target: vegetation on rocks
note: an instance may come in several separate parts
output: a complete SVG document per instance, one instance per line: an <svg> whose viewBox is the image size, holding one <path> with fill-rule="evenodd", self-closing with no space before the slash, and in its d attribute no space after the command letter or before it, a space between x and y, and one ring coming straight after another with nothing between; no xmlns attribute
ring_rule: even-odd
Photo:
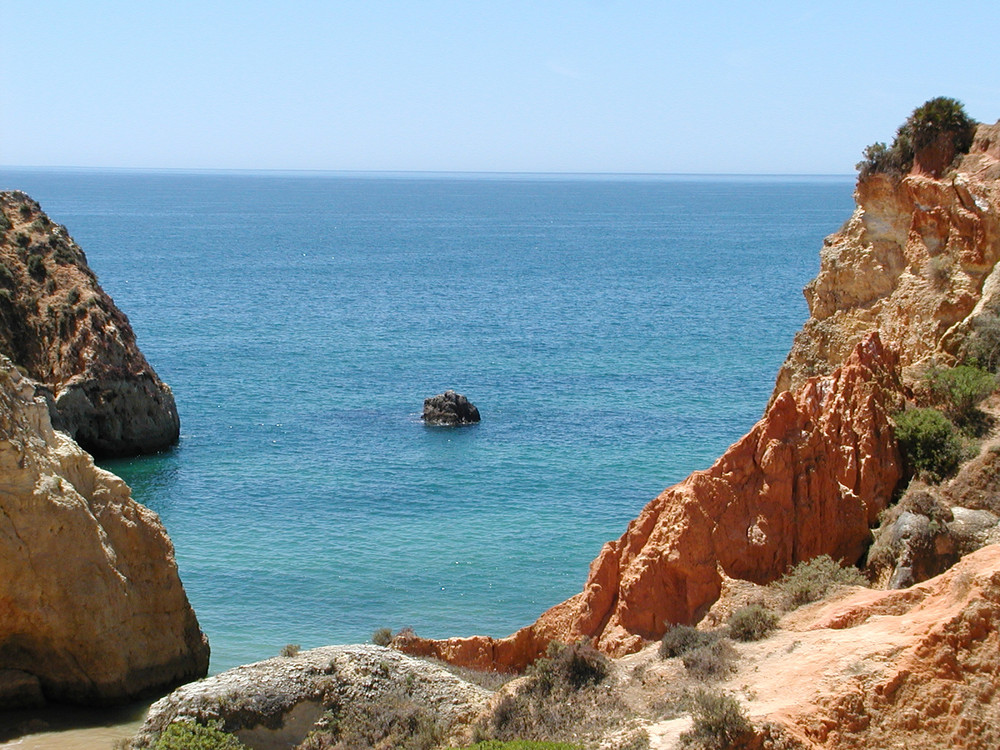
<svg viewBox="0 0 1000 750"><path fill-rule="evenodd" d="M696 693L693 699L692 713L693 723L692 729L681 735L681 741L685 746L707 750L725 750L750 737L752 732L752 726L743 708L737 699L722 692L702 690Z"/></svg>
<svg viewBox="0 0 1000 750"><path fill-rule="evenodd" d="M185 721L173 723L167 727L157 740L153 750L246 750L245 746L234 736L222 731L218 728Z"/></svg>
<svg viewBox="0 0 1000 750"><path fill-rule="evenodd" d="M936 97L916 108L898 130L891 146L878 142L867 147L863 153L863 159L856 166L862 179L878 173L900 177L911 170L916 153L932 146L941 138L948 141L956 154L968 153L977 122L967 115L961 102L950 97Z"/></svg>
<svg viewBox="0 0 1000 750"><path fill-rule="evenodd" d="M777 588L784 596L790 609L824 598L835 589L842 586L867 586L867 581L857 568L842 566L828 555L822 555L797 565L782 577L771 585Z"/></svg>
<svg viewBox="0 0 1000 750"><path fill-rule="evenodd" d="M895 436L909 471L932 482L937 482L953 474L959 466L963 453L963 447L957 428L939 411L932 408L912 408L899 413L895 418L896 425Z"/></svg>
<svg viewBox="0 0 1000 750"><path fill-rule="evenodd" d="M730 636L736 640L748 642L761 640L776 629L778 621L778 615L759 604L752 604L736 610L728 618L727 623Z"/></svg>

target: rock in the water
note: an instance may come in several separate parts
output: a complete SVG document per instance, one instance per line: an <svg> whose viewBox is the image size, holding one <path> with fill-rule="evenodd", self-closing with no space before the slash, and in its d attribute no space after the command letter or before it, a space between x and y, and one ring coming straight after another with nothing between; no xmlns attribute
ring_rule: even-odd
<svg viewBox="0 0 1000 750"><path fill-rule="evenodd" d="M63 227L53 223L27 194L16 192L0 192L0 351L38 385L40 394L45 395L54 427L67 433L92 454L105 457L157 452L175 443L179 435L179 419L172 392L157 376L138 348L130 322L99 285L82 251Z"/></svg>
<svg viewBox="0 0 1000 750"><path fill-rule="evenodd" d="M429 425L455 426L477 423L481 420L479 410L464 395L448 390L441 394L425 399L423 409L422 419Z"/></svg>
<svg viewBox="0 0 1000 750"><path fill-rule="evenodd" d="M133 500L125 482L94 464L93 459L65 434L53 430L44 400L36 395L35 385L22 375L7 358L0 356L0 708L37 703L42 697L55 702L106 704L125 701L151 690L166 688L206 674L210 650L179 579L173 548L157 515Z"/></svg>

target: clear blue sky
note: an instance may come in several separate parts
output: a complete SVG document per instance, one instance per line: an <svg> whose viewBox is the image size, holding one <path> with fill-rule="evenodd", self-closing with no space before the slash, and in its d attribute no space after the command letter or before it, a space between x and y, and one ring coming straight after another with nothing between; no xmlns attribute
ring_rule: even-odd
<svg viewBox="0 0 1000 750"><path fill-rule="evenodd" d="M370 0L200 2L0 0L0 164L11 166L391 170L767 173L850 173L865 144L889 139L914 106L942 94L962 99L972 117L994 123L1000 114L1000 2L881 2L684 2L629 0L384 1Z"/></svg>

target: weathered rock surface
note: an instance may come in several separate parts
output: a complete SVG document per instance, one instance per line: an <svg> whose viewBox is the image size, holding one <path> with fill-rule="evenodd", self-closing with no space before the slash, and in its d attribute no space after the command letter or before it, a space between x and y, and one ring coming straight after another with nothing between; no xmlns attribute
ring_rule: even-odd
<svg viewBox="0 0 1000 750"><path fill-rule="evenodd" d="M119 702L155 688L164 688L207 673L209 649L178 577L172 546L156 514L132 500L125 482L94 465L92 458L65 434L53 430L44 400L36 396L34 384L22 376L10 361L0 356L0 709L35 703L43 696L50 701L95 704Z"/></svg>
<svg viewBox="0 0 1000 750"><path fill-rule="evenodd" d="M401 695L427 709L448 727L471 720L487 705L491 692L465 681L441 667L376 645L332 646L301 652L293 657L279 657L230 670L205 680L185 685L154 704L133 745L138 748L149 747L168 725L176 721L221 722L221 729L235 735L252 750L285 750L301 743L329 708L361 701L372 704L390 694Z"/></svg>
<svg viewBox="0 0 1000 750"><path fill-rule="evenodd" d="M778 376L772 400L785 390L795 390L809 377L830 372L845 360L858 342L871 331L878 330L884 343L900 353L905 378L933 356L947 362L980 316L1000 312L1000 182L1000 123L979 126L970 152L962 157L956 170L937 178L916 170L901 180L879 173L859 182L855 194L857 209L842 229L824 242L819 275L804 289L811 316L796 337L787 359Z"/></svg>
<svg viewBox="0 0 1000 750"><path fill-rule="evenodd" d="M120 456L159 451L178 441L179 420L172 392L157 376L135 344L135 335L126 317L100 287L82 252L63 227L52 223L35 202L21 192L0 192L0 351L47 391L53 425L74 437L80 445L96 456Z"/></svg>
<svg viewBox="0 0 1000 750"><path fill-rule="evenodd" d="M457 426L481 422L480 412L464 395L448 390L441 394L425 399L423 407L422 418L426 424L444 426Z"/></svg>
<svg viewBox="0 0 1000 750"><path fill-rule="evenodd" d="M619 540L606 544L591 568L583 592L544 613L536 623L504 639L476 637L433 641L411 636L395 639L393 646L410 653L428 655L480 669L520 670L540 655L551 640L570 642L588 636L604 652L617 656L638 650L646 640L661 637L668 623L689 623L701 617L720 594L722 575L762 583L778 577L796 563L825 553L852 564L862 556L870 540L870 529L888 503L901 474L899 453L892 435L890 413L899 405L898 359L872 334L859 343L844 365L829 376L807 380L795 395L787 392L778 397L751 432L732 446L713 466L666 490L646 507Z"/></svg>
<svg viewBox="0 0 1000 750"><path fill-rule="evenodd" d="M788 726L809 748L843 750L879 747L947 747L977 749L1000 747L1000 587L1000 546L992 545L968 556L945 574L903 591L863 591L841 600L811 608L791 623L802 643L794 666L785 654L784 663L796 673L782 672L782 679L802 693L795 704L771 712L771 718ZM760 672L771 667L767 663L757 665Z"/></svg>

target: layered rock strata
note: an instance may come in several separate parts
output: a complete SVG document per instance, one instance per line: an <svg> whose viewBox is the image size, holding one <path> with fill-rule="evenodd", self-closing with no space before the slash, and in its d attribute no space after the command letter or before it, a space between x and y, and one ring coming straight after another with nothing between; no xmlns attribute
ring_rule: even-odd
<svg viewBox="0 0 1000 750"><path fill-rule="evenodd" d="M21 192L1 192L0 197L0 352L10 358L24 373L39 383L48 400L53 424L76 439L79 444L94 455L107 457L155 452L176 443L179 433L179 419L172 392L157 376L136 345L135 336L127 318L100 287L82 252L63 227L53 223L33 200Z"/></svg>
<svg viewBox="0 0 1000 750"><path fill-rule="evenodd" d="M98 704L118 702L206 674L210 650L179 579L173 548L156 514L133 500L125 482L94 465L93 459L66 435L53 429L45 401L36 395L35 385L0 355L0 709L47 701Z"/></svg>
<svg viewBox="0 0 1000 750"><path fill-rule="evenodd" d="M903 178L878 173L858 181L855 196L857 207L842 229L825 240L819 274L804 290L811 316L797 336L779 374L772 399L801 385L810 376L829 373L846 359L858 342L870 331L878 330L884 343L899 352L905 377L933 357L947 362L957 354L959 345L981 316L1000 312L1000 183L1000 124L978 126L970 152L940 178L917 169Z"/></svg>
<svg viewBox="0 0 1000 750"><path fill-rule="evenodd" d="M536 623L507 638L472 637L433 641L406 634L392 643L404 651L483 669L520 670L542 654L550 641L571 642L587 636L604 652L618 656L637 650L645 641L660 637L669 623L689 623L699 619L719 596L724 576L763 583L780 576L793 564L825 553L852 564L862 556L870 540L870 528L887 505L902 474L889 415L901 404L897 357L873 333L860 342L844 364L828 376L808 379L795 394L785 392L774 401L761 421L706 471L696 472L649 503L618 540L607 544L592 564L583 592L545 612Z"/></svg>

